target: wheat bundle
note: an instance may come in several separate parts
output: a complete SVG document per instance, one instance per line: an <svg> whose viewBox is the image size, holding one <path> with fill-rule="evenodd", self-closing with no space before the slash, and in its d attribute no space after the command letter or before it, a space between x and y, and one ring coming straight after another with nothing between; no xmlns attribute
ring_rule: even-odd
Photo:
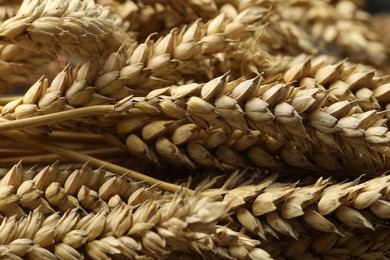
<svg viewBox="0 0 390 260"><path fill-rule="evenodd" d="M17 0L0 2L0 93L12 92L0 98L0 258L9 259L349 259L389 259L390 177L386 172L390 166L390 98L388 37L383 37L389 26L382 25L387 18L365 13L362 1L270 0L190 0L186 1L154 0L123 1L115 0Z"/></svg>

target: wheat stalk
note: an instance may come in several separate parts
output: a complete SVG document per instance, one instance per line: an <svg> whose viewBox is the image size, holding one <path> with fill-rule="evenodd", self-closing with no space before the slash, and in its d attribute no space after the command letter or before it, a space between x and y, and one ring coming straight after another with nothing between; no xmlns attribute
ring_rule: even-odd
<svg viewBox="0 0 390 260"><path fill-rule="evenodd" d="M33 165L43 163L50 163L59 160L63 163L70 162L74 163L74 160L63 157L57 154L51 153L45 153L40 150L13 149L12 149L0 150L1 157L0 162L0 166L5 167L11 166L22 160L25 165ZM85 154L89 156L110 162L114 162L112 160L128 158L129 160L129 156L127 152L120 148L112 147L108 147L98 148L92 147L94 148L89 148L77 149L78 152ZM134 170L138 170L135 167Z"/></svg>
<svg viewBox="0 0 390 260"><path fill-rule="evenodd" d="M105 161L97 159L91 156L78 152L70 150L54 144L42 138L36 136L32 139L31 136L32 135L21 133L16 132L11 134L7 134L7 136L18 141L22 142L53 153L58 154L64 157L69 158L75 161L83 163L90 162L92 166L97 167L104 167L108 170L113 172L118 175L123 175L125 174L131 177L132 179L142 181L150 185L158 185L164 190L171 192L175 192L181 190L189 194L194 192L191 190L175 184L163 181L157 179L140 173Z"/></svg>

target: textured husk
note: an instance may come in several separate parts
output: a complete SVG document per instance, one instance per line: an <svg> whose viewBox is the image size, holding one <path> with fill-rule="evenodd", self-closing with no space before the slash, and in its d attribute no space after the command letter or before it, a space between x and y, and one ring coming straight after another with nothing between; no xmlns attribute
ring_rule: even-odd
<svg viewBox="0 0 390 260"><path fill-rule="evenodd" d="M0 258L9 259L333 259L385 259L389 258L390 178L387 172L390 166L390 97L388 17L365 13L362 0L317 1L313 0L192 0L184 1L162 0L121 1L113 0L0 0L0 92L11 90L14 96L0 96L0 166L0 177Z"/></svg>

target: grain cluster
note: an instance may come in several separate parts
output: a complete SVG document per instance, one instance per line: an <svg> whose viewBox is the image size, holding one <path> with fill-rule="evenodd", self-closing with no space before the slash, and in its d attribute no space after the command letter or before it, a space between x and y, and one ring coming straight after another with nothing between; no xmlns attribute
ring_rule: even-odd
<svg viewBox="0 0 390 260"><path fill-rule="evenodd" d="M0 0L0 259L330 259L390 259L390 92L389 16L367 14L360 0L184 0Z"/></svg>

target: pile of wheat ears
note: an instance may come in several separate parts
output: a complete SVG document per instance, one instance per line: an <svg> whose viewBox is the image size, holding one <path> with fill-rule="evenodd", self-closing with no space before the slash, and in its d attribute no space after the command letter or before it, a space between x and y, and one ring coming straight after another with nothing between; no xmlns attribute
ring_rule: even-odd
<svg viewBox="0 0 390 260"><path fill-rule="evenodd" d="M390 17L369 15L363 9L363 1L354 0L44 0L0 0L0 259L339 259L390 259L390 148Z"/></svg>

